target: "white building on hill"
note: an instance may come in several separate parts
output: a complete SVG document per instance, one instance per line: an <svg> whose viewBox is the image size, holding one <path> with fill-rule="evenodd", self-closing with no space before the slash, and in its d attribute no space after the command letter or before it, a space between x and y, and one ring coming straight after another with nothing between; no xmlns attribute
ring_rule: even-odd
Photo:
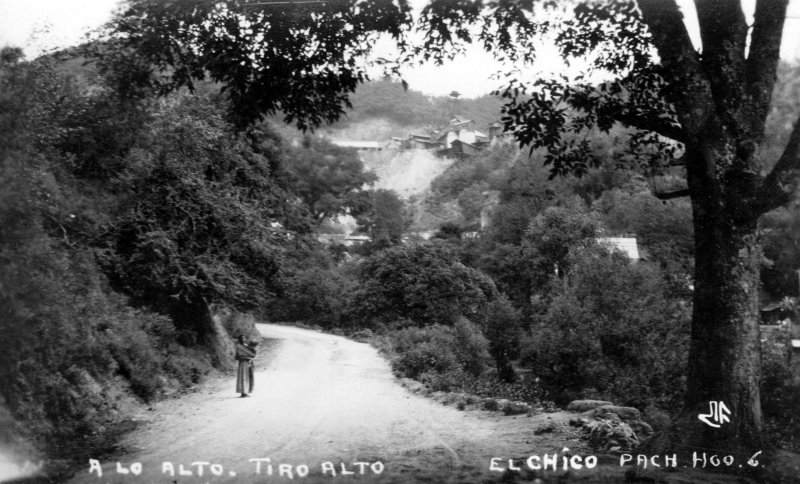
<svg viewBox="0 0 800 484"><path fill-rule="evenodd" d="M386 147L388 143L384 142L376 141L363 141L341 140L331 140L332 143L337 146L347 148L351 148L359 150L376 151L381 151Z"/></svg>
<svg viewBox="0 0 800 484"><path fill-rule="evenodd" d="M609 248L618 250L624 253L634 262L638 261L640 258L636 237L599 237L596 239L599 244Z"/></svg>

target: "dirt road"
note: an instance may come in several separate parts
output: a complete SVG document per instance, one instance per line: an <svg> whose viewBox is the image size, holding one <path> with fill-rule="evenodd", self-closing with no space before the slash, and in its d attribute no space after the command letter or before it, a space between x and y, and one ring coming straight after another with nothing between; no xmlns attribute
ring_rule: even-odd
<svg viewBox="0 0 800 484"><path fill-rule="evenodd" d="M260 332L271 341L267 351L257 361L256 388L252 398L240 398L234 391L235 377L215 378L190 395L161 402L139 417L146 422L121 442L127 453L117 459L89 464L70 483L259 483L282 482L335 483L339 482L400 483L412 482L453 483L518 482L490 468L495 457L495 468L507 469L510 460L523 468L522 481L531 481L538 475L545 482L623 482L625 469L621 468L616 457L602 456L597 468L532 474L524 468L527 457L569 453L584 456L591 453L567 422L574 414L561 412L531 416L504 416L497 412L458 410L408 392L393 377L386 361L371 346L315 331L275 325L257 325ZM661 476L664 482L726 483L736 476L705 474L700 470L678 468Z"/></svg>
<svg viewBox="0 0 800 484"><path fill-rule="evenodd" d="M234 391L233 377L211 381L197 393L159 403L149 413L149 421L122 442L131 453L121 457L119 471L116 462L100 462L102 477L89 465L72 481L77 483L190 482L327 482L357 479L362 482L412 482L421 480L474 482L487 473L491 457L520 457L556 449L535 448L530 416L507 417L487 412L463 412L410 393L395 381L386 361L371 346L342 338L299 328L262 324L257 327L265 337L275 340L269 355L257 364L256 385L252 398L240 398Z"/></svg>

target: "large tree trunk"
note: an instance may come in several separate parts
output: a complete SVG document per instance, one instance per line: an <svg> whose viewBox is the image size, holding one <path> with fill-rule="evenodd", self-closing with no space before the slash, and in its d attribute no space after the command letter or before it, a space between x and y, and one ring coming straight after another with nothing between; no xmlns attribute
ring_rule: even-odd
<svg viewBox="0 0 800 484"><path fill-rule="evenodd" d="M730 174L724 186L710 187L711 173L702 166L731 166L732 160L716 158L713 163L698 163L687 171L692 196L695 242L695 273L691 341L688 362L687 394L681 416L669 431L646 445L649 451L672 452L690 455L694 452L722 455L733 455L736 460L735 468L748 469L747 460L763 447L760 391L759 272L760 250L757 238L757 213L745 208L748 201L747 174L742 172L740 181ZM712 413L711 402L722 402L729 411L725 415L730 421L716 421L713 416L707 418L718 426L705 423L699 416ZM702 151L707 155L716 151L706 145ZM731 141L715 146L731 146Z"/></svg>
<svg viewBox="0 0 800 484"><path fill-rule="evenodd" d="M695 221L695 285L691 343L689 358L686 404L685 410L693 425L687 436L690 444L698 448L740 450L750 454L761 447L761 414L759 390L760 370L760 345L758 299L759 277L759 250L756 239L756 220L736 221L738 214L725 213L730 210L715 208L719 201L709 200L694 203ZM702 413L710 413L710 401L723 402L730 411L730 422L721 424L717 429L701 421L697 416Z"/></svg>

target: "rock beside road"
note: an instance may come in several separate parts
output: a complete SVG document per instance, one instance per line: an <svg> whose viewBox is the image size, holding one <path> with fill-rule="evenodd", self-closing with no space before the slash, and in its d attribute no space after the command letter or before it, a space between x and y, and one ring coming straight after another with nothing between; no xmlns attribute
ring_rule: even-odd
<svg viewBox="0 0 800 484"><path fill-rule="evenodd" d="M629 451L639 445L641 439L651 435L653 431L652 427L641 419L641 413L637 408L614 405L610 402L594 400L577 400L570 403L566 409L581 414L576 418L569 421L571 425L583 428L585 437L594 448L615 452Z"/></svg>
<svg viewBox="0 0 800 484"><path fill-rule="evenodd" d="M607 401L595 400L588 399L586 400L575 400L569 403L566 410L580 413L595 409L599 407L604 406L613 405L612 402Z"/></svg>
<svg viewBox="0 0 800 484"><path fill-rule="evenodd" d="M631 407L618 406L608 403L581 413L583 416L590 417L603 417L610 414L614 414L624 421L636 421L641 420L641 415L638 409Z"/></svg>

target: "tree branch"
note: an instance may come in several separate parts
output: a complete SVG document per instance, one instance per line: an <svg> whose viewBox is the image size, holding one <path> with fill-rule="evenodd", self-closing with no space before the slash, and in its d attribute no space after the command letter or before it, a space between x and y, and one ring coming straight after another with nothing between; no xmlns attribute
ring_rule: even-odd
<svg viewBox="0 0 800 484"><path fill-rule="evenodd" d="M759 141L762 135L764 123L769 111L769 106L779 61L780 48L788 0L759 0L756 5L753 29L749 54L746 63L746 72L745 79L747 92L751 98L750 102L752 111L750 115L753 122L753 126L757 126L760 132L756 134Z"/></svg>
<svg viewBox="0 0 800 484"><path fill-rule="evenodd" d="M739 67L745 62L745 50L748 27L741 6L740 0L704 0L695 2L702 43L702 62L713 72L712 81L721 83L720 87L727 93L729 87L727 83L735 82L740 74Z"/></svg>
<svg viewBox="0 0 800 484"><path fill-rule="evenodd" d="M741 127L740 119L748 117L748 107L745 83L745 55L748 27L741 6L740 0L703 0L695 2L702 41L702 50L701 63L705 76L709 81L713 98L715 102L715 112L721 123L727 127L737 129Z"/></svg>
<svg viewBox="0 0 800 484"><path fill-rule="evenodd" d="M708 106L711 100L710 84L703 74L699 57L693 46L683 21L683 15L674 0L639 0L638 4L644 21L652 34L652 41L660 56L665 80L669 86L666 97L676 108L680 122L686 133L700 133L707 118L714 110L697 109L698 106Z"/></svg>
<svg viewBox="0 0 800 484"><path fill-rule="evenodd" d="M800 183L800 119L796 121L785 150L761 186L756 199L756 213L761 214L784 205L791 201L795 194Z"/></svg>
<svg viewBox="0 0 800 484"><path fill-rule="evenodd" d="M670 139L680 142L685 143L686 139L685 133L681 127L670 122L662 118L646 118L625 112L611 114L610 117L624 124L638 129L651 131Z"/></svg>

